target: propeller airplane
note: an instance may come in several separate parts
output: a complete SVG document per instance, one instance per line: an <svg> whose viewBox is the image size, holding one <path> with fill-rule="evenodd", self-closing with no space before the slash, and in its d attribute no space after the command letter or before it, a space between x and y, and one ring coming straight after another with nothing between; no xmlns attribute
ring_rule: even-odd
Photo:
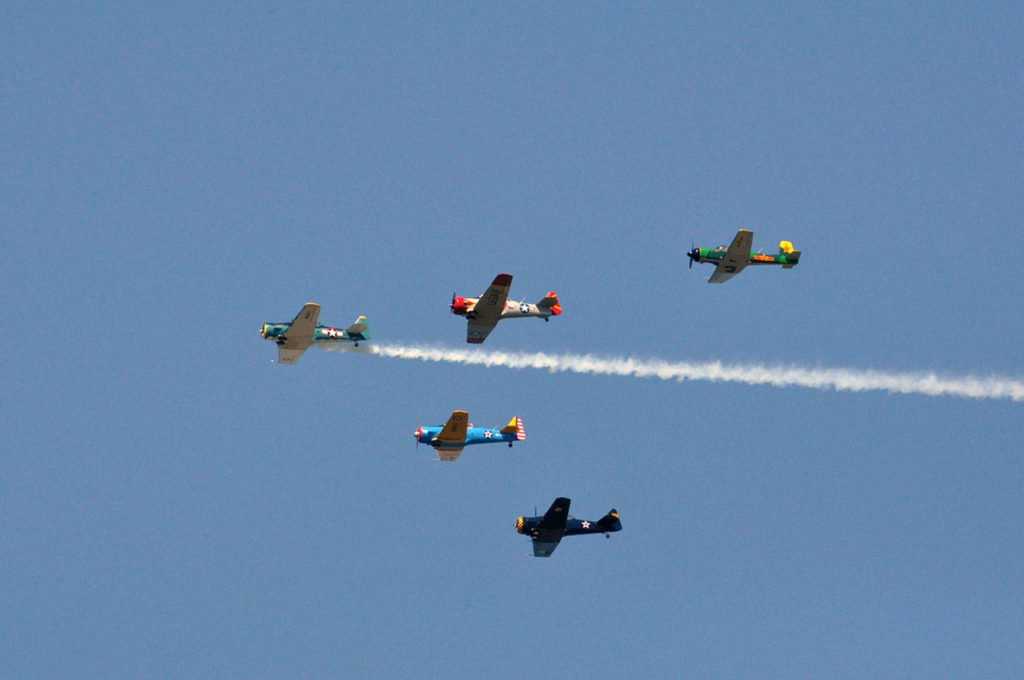
<svg viewBox="0 0 1024 680"><path fill-rule="evenodd" d="M729 247L721 246L714 248L703 248L693 247L688 254L690 261L689 266L692 270L693 263L713 263L717 267L707 282L711 283L722 283L741 271L749 265L779 264L786 270L798 265L801 253L793 248L792 242L781 240L779 253L772 255L751 252L753 232L745 229L740 229Z"/></svg>
<svg viewBox="0 0 1024 680"><path fill-rule="evenodd" d="M512 276L506 273L500 273L480 298L453 296L450 308L453 313L467 318L467 343L479 344L484 341L500 320L508 318L535 317L548 321L550 317L559 315L563 312L557 297L553 291L535 304L523 302L508 302L508 297Z"/></svg>
<svg viewBox="0 0 1024 680"><path fill-rule="evenodd" d="M280 364L295 364L310 345L353 343L357 348L360 342L371 338L366 317L361 315L352 326L344 330L317 324L321 305L311 302L306 304L291 323L264 323L261 336L278 344Z"/></svg>
<svg viewBox="0 0 1024 680"><path fill-rule="evenodd" d="M525 440L525 431L521 417L513 417L506 427L500 429L476 428L469 424L467 411L455 410L444 426L418 427L414 434L417 442L431 445L437 452L440 460L452 462L456 461L465 446L488 443L506 442L510 448L515 441Z"/></svg>
<svg viewBox="0 0 1024 680"><path fill-rule="evenodd" d="M613 508L604 517L595 521L581 520L571 517L568 513L571 500L567 498L560 497L555 499L549 510L543 516L531 517L519 517L516 522L516 531L532 538L534 557L549 557L558 545L563 536L599 533L603 533L610 539L610 533L620 531L622 527L617 511Z"/></svg>

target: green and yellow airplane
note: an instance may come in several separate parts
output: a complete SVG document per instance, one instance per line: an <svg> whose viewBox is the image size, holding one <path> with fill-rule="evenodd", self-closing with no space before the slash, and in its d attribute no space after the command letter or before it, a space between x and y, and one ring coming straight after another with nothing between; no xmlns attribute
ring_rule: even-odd
<svg viewBox="0 0 1024 680"><path fill-rule="evenodd" d="M729 247L721 246L714 248L694 248L687 254L690 259L689 267L692 268L693 262L702 263L708 262L716 264L716 269L709 279L708 283L722 283L741 271L749 265L779 264L786 270L798 265L801 253L793 248L792 242L781 240L779 252L774 255L751 252L753 232L745 229L740 229Z"/></svg>

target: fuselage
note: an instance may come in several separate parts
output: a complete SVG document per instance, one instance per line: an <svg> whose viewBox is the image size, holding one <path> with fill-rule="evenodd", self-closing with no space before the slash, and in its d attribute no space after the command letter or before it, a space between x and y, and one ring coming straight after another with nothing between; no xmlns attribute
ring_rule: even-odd
<svg viewBox="0 0 1024 680"><path fill-rule="evenodd" d="M547 318L553 315L558 315L561 311L559 306L545 308L539 307L535 304L523 302L508 301L507 300L499 318L535 317L540 318ZM474 309L480 298L456 297L453 301L451 308L454 314L471 318L475 316Z"/></svg>
<svg viewBox="0 0 1024 680"><path fill-rule="evenodd" d="M518 439L516 432L508 433L503 433L500 429L480 428L471 427L467 429L465 442L450 442L434 441L444 428L440 426L421 427L413 434L419 442L433 445L437 448L461 448L469 445L502 442L506 442L510 445Z"/></svg>
<svg viewBox="0 0 1024 680"><path fill-rule="evenodd" d="M794 258L791 253L780 252L776 254L752 253L748 260L748 265L763 265L767 264L790 265L795 265L800 257L798 252ZM710 262L717 264L723 260L728 249L727 245L714 248L694 248L690 254L690 258L700 263Z"/></svg>
<svg viewBox="0 0 1024 680"><path fill-rule="evenodd" d="M321 325L315 328L311 343L335 343L350 342L357 343L367 339L363 334L349 334L345 330ZM265 323L262 330L262 335L265 339L276 342L282 341L292 324L288 323Z"/></svg>
<svg viewBox="0 0 1024 680"><path fill-rule="evenodd" d="M567 520L564 535L574 535L598 533L608 533L621 530L621 524L617 522L619 516L615 513L611 515L616 521L606 523L602 525L600 520L594 521L577 519L571 516ZM538 533L540 524L544 517L539 515L538 517L518 517L516 524L516 529L519 533L532 536Z"/></svg>

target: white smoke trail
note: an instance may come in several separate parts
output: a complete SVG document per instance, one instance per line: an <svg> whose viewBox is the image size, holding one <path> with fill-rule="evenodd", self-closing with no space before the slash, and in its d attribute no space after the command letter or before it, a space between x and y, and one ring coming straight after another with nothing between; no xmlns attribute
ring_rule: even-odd
<svg viewBox="0 0 1024 680"><path fill-rule="evenodd" d="M885 391L890 393L1024 401L1024 381L998 376L983 378L971 376L950 377L929 373L895 373L867 369L813 368L794 365L772 366L761 364L724 364L719 361L702 362L668 361L656 359L615 358L586 355L506 352L383 344L370 346L369 353L392 358L518 369L529 368L560 372L600 375L610 375L682 381L693 380L736 383L859 392L864 391Z"/></svg>

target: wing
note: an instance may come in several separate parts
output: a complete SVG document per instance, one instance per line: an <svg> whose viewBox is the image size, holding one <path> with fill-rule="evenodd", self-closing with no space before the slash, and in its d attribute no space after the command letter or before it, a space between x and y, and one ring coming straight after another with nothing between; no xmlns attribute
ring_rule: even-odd
<svg viewBox="0 0 1024 680"><path fill-rule="evenodd" d="M304 349L309 346L316 328L321 307L316 303L307 303L293 321L285 334L284 347L290 349Z"/></svg>
<svg viewBox="0 0 1024 680"><path fill-rule="evenodd" d="M555 500L538 525L536 540L543 542L556 542L560 541L566 529L571 499L560 497Z"/></svg>
<svg viewBox="0 0 1024 680"><path fill-rule="evenodd" d="M557 546L565 533L569 512L570 498L559 497L555 500L538 525L533 541L534 556L543 557L550 556Z"/></svg>
<svg viewBox="0 0 1024 680"><path fill-rule="evenodd" d="M466 441L468 422L468 412L456 410L452 413L442 430L434 440L446 444L464 444Z"/></svg>
<svg viewBox="0 0 1024 680"><path fill-rule="evenodd" d="M306 304L293 321L286 332L283 341L278 343L279 353L279 363L286 364L294 364L299 359L310 344L316 328L321 307L319 304L310 302Z"/></svg>
<svg viewBox="0 0 1024 680"><path fill-rule="evenodd" d="M752 243L753 231L740 229L723 258L710 278L708 283L717 283L726 281L746 267L749 262Z"/></svg>
<svg viewBox="0 0 1024 680"><path fill-rule="evenodd" d="M456 461L463 450L462 446L457 448L437 448L435 449L438 454L438 456L441 461L452 462Z"/></svg>
<svg viewBox="0 0 1024 680"><path fill-rule="evenodd" d="M722 264L718 264L714 272L708 280L709 283L719 283L724 282L733 277L738 272L726 272Z"/></svg>
<svg viewBox="0 0 1024 680"><path fill-rule="evenodd" d="M294 364L302 356L306 349L286 349L283 345L279 345L279 363L284 364Z"/></svg>
<svg viewBox="0 0 1024 680"><path fill-rule="evenodd" d="M504 311L512 279L511 275L504 273L498 275L473 308L473 318L469 320L467 331L467 343L482 343L493 329Z"/></svg>
<svg viewBox="0 0 1024 680"><path fill-rule="evenodd" d="M467 343L478 344L483 343L484 341L497 324L497 319L489 323L483 323L478 319L469 319L467 329Z"/></svg>
<svg viewBox="0 0 1024 680"><path fill-rule="evenodd" d="M549 557L559 543L559 541L551 542L545 542L534 539L533 542L533 546L534 556L541 557Z"/></svg>

